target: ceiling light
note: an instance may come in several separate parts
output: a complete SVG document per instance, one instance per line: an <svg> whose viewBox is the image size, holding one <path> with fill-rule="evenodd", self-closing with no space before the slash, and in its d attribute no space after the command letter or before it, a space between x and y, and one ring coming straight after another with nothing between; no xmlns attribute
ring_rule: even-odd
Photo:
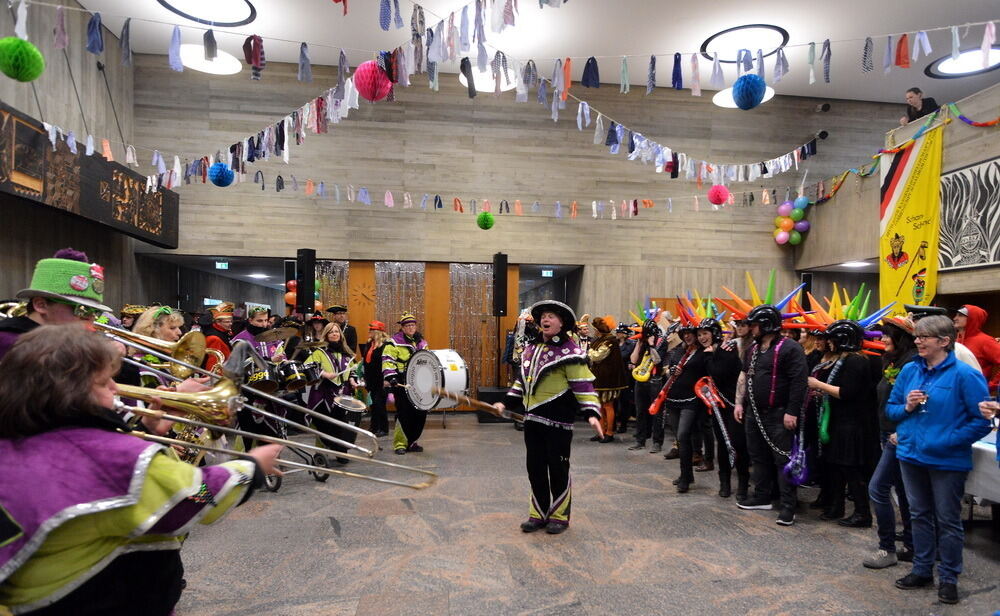
<svg viewBox="0 0 1000 616"><path fill-rule="evenodd" d="M265 279L270 278L270 276L265 274L259 273L254 273L246 275L248 276L248 277L256 279Z"/></svg>
<svg viewBox="0 0 1000 616"><path fill-rule="evenodd" d="M847 261L849 262L840 263L841 267L850 268L864 268L874 264L863 261Z"/></svg>
<svg viewBox="0 0 1000 616"><path fill-rule="evenodd" d="M715 105L725 108L738 108L738 107L733 97L733 88L729 87L718 92L714 95L712 100ZM762 104L770 100L774 97L775 93L774 89L767 85L763 98L759 104Z"/></svg>
<svg viewBox="0 0 1000 616"><path fill-rule="evenodd" d="M235 27L248 24L254 21L257 15L256 9L249 0L213 0L209 2L201 0L156 0L160 5L173 13L192 21L214 27Z"/></svg>
<svg viewBox="0 0 1000 616"><path fill-rule="evenodd" d="M770 24L747 24L726 29L709 36L702 44L700 48L701 55L710 61L714 60L713 54L717 52L721 63L736 63L737 51L748 48L755 59L757 49L765 50L764 57L770 56L789 42L789 33L783 28Z"/></svg>
<svg viewBox="0 0 1000 616"><path fill-rule="evenodd" d="M230 75L240 73L243 69L243 65L237 58L222 50L217 50L216 59L209 61L205 59L203 46L196 44L181 44L180 49L180 54L183 65L197 71L219 75Z"/></svg>
<svg viewBox="0 0 1000 616"><path fill-rule="evenodd" d="M985 73L1000 68L1000 45L994 45L989 52L987 68L983 68L981 48L973 48L962 50L957 59L952 59L951 55L944 56L936 60L925 68L924 73L929 77L939 79L955 79Z"/></svg>
<svg viewBox="0 0 1000 616"><path fill-rule="evenodd" d="M473 78L477 91L482 92L490 92L495 90L495 82L492 71L480 71L475 68L473 70ZM508 91L516 88L515 81L506 79L501 72L500 85L501 91ZM467 80L464 74L459 73L459 81L463 86L467 87Z"/></svg>

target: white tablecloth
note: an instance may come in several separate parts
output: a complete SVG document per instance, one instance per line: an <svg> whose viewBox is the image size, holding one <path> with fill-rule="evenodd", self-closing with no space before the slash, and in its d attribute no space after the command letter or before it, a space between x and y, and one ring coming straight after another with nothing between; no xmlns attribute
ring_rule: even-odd
<svg viewBox="0 0 1000 616"><path fill-rule="evenodd" d="M1000 467L997 460L997 434L995 430L979 441L973 444L973 468L967 477L965 492L980 499L984 499L1000 504Z"/></svg>

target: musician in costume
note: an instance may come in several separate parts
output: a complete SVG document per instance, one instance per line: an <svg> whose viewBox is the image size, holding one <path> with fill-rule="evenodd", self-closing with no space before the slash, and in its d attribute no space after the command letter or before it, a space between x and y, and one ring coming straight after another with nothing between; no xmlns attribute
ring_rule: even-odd
<svg viewBox="0 0 1000 616"><path fill-rule="evenodd" d="M388 435L389 424L386 407L387 393L383 383L382 370L382 356L385 344L388 337L385 324L374 319L369 324L368 342L362 345L360 350L362 359L365 384L371 399L371 415L370 430L379 437Z"/></svg>
<svg viewBox="0 0 1000 616"><path fill-rule="evenodd" d="M110 308L103 304L104 269L95 263L90 263L86 254L69 248L58 250L53 257L39 260L36 264L29 287L17 293L16 298L25 301L25 315L0 320L0 359L7 353L20 336L29 332L42 325L77 323L81 321L91 321L104 312L111 312Z"/></svg>
<svg viewBox="0 0 1000 616"><path fill-rule="evenodd" d="M406 369L412 355L417 351L427 348L428 344L417 330L417 320L413 314L404 311L398 322L400 330L386 341L382 355L382 371L384 386L393 394L396 408L396 424L393 439L394 452L399 456L409 452L422 452L423 448L417 442L422 433L426 422L427 412L416 409L405 392L405 381Z"/></svg>
<svg viewBox="0 0 1000 616"><path fill-rule="evenodd" d="M662 403L670 420L674 426L677 439L680 464L680 475L676 481L677 493L686 493L694 479L694 455L698 442L697 438L700 433L706 445L705 460L709 459L711 453L708 436L702 433L702 416L706 415L703 404L694 393L694 384L706 374L705 355L702 348L698 345L695 324L690 322L683 322L678 332L684 344L677 348L672 355L669 375L655 403Z"/></svg>
<svg viewBox="0 0 1000 616"><path fill-rule="evenodd" d="M718 414L718 418L711 418L717 445L718 470L720 486L719 496L726 499L732 494L731 482L732 470L735 465L738 482L736 497L740 501L747 497L749 482L749 456L747 449L745 432L741 423L736 421L733 414L738 380L742 365L740 359L737 342L733 340L723 342L722 325L714 318L705 318L700 321L697 332L698 342L703 351L706 371L721 397L723 404L712 411ZM731 466L729 458L729 447L733 448L735 455L735 464ZM726 434L721 431L724 425Z"/></svg>
<svg viewBox="0 0 1000 616"><path fill-rule="evenodd" d="M119 314L120 324L121 329L124 329L134 331L134 327L139 317L147 310L146 306L130 304L124 305Z"/></svg>
<svg viewBox="0 0 1000 616"><path fill-rule="evenodd" d="M304 340L308 342L323 341L322 333L329 321L320 314L315 314L305 321L305 329Z"/></svg>
<svg viewBox="0 0 1000 616"><path fill-rule="evenodd" d="M635 381L632 375L632 370L636 367L630 364L630 359L632 352L637 344L637 340L632 339L633 329L622 322L615 330L615 336L619 343L622 362L625 366L626 388L617 399L616 418L616 433L627 433L629 420L636 416L634 391ZM633 327L637 330L640 326L636 323Z"/></svg>
<svg viewBox="0 0 1000 616"><path fill-rule="evenodd" d="M606 318L597 317L591 322L598 335L591 343L587 353L591 370L595 377L594 388L598 395L601 406L601 422L603 437L592 437L590 441L599 441L603 443L613 442L616 427L615 420L615 407L617 399L627 387L626 372L617 338L611 332L611 325Z"/></svg>
<svg viewBox="0 0 1000 616"><path fill-rule="evenodd" d="M745 423L754 484L754 494L738 504L741 509L772 510L771 496L776 475L779 487L781 507L776 523L785 526L794 525L794 513L797 502L797 488L788 482L781 470L788 461L806 394L808 376L805 355L798 342L780 335L782 327L782 314L776 307L765 304L753 308L747 316L755 341L749 352L738 383L735 419Z"/></svg>
<svg viewBox="0 0 1000 616"><path fill-rule="evenodd" d="M309 408L340 421L347 421L346 409L334 403L337 396L352 396L357 385L352 368L353 354L348 346L337 322L331 322L324 327L320 339L326 342L326 346L316 349L309 357L308 362L318 364L321 368L321 382L310 390L308 401ZM324 421L313 421L314 427L331 436L353 443L357 433L331 424ZM347 451L344 446L335 444L324 439L324 447L338 451Z"/></svg>
<svg viewBox="0 0 1000 616"><path fill-rule="evenodd" d="M874 387L870 377L869 360L860 353L864 339L864 329L855 321L844 319L831 323L826 329L826 336L834 352L826 378L822 380L809 376L808 383L814 402L820 409L820 439L828 467L833 473L830 484L831 504L821 518L829 520L840 518L839 525L849 527L871 527L872 520L867 491L866 465L872 461L865 445L870 439L865 426L868 418L877 414L870 397ZM844 517L845 503L845 487L849 490L854 502L854 511L851 517Z"/></svg>
<svg viewBox="0 0 1000 616"><path fill-rule="evenodd" d="M112 376L118 369L118 352L113 343L80 327L46 326L24 335L0 363L5 378L0 381L0 528L0 612L90 615L122 614L169 615L180 596L183 570L179 554L181 538L197 524L210 525L247 499L263 481L263 472L271 472L281 446L269 445L250 452L251 460L241 459L199 469L179 461L163 446L127 434L129 429L112 410L116 388Z"/></svg>
<svg viewBox="0 0 1000 616"><path fill-rule="evenodd" d="M265 360L271 361L277 352L283 341L259 342L256 337L270 329L268 313L268 309L262 306L255 306L248 309L246 327L231 338L232 345L238 340L244 340Z"/></svg>
<svg viewBox="0 0 1000 616"><path fill-rule="evenodd" d="M601 436L600 407L593 385L594 377L587 365L587 356L569 335L576 322L575 314L569 306L553 300L544 300L533 305L530 311L542 334L525 348L518 374L503 403L495 404L502 414L507 405L524 409L524 437L526 449L526 464L531 490L528 520L521 524L522 532L534 532L543 528L551 535L566 531L570 520L572 493L570 470L570 455L573 425L577 413L582 413Z"/></svg>
<svg viewBox="0 0 1000 616"><path fill-rule="evenodd" d="M230 302L223 302L209 309L211 315L212 323L207 328L203 328L202 332L206 338L206 347L221 353L224 359L228 359L231 349L233 335L232 331L235 306ZM205 361L205 369L212 370L219 361L213 354L208 354Z"/></svg>
<svg viewBox="0 0 1000 616"><path fill-rule="evenodd" d="M348 323L348 310L346 306L341 304L337 304L328 308L326 312L330 314L332 321L339 325L343 333L347 345L354 355L358 349L358 339L356 329Z"/></svg>
<svg viewBox="0 0 1000 616"><path fill-rule="evenodd" d="M652 437L653 443L649 453L659 453L662 449L664 434L663 423L658 415L650 415L648 411L663 383L663 363L667 358L667 348L668 340L654 320L648 318L642 325L640 337L630 357L630 363L637 367L631 372L636 382L634 390L636 416L635 444L629 447L630 451L645 449L647 439Z"/></svg>

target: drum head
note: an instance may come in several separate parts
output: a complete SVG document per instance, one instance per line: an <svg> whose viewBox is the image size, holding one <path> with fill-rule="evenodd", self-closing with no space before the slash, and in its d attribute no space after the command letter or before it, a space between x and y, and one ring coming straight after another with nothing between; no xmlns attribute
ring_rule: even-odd
<svg viewBox="0 0 1000 616"><path fill-rule="evenodd" d="M336 396L334 399L334 404L339 407L347 411L361 412L363 413L366 409L366 405L361 401L356 398L349 396Z"/></svg>
<svg viewBox="0 0 1000 616"><path fill-rule="evenodd" d="M432 392L432 388L440 388L452 393L463 394L468 390L468 374L464 360L452 349L436 350L424 350L415 352L407 366L406 375L407 395L414 407L419 410L427 411L437 408L446 408L457 406L455 401Z"/></svg>

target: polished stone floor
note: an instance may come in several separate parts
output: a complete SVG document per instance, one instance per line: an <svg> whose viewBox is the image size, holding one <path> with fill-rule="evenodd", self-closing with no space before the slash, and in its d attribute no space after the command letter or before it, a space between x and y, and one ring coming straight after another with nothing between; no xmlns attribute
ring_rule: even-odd
<svg viewBox="0 0 1000 616"><path fill-rule="evenodd" d="M261 492L216 526L198 528L183 547L188 587L177 609L177 616L239 614L391 616L397 614L537 614L542 615L671 614L991 614L1000 608L1000 538L988 528L985 508L976 508L974 528L967 533L964 574L960 578L961 603L955 607L939 604L933 589L904 592L893 588L893 581L909 572L908 563L875 572L861 567L862 557L877 546L873 529L843 530L802 507L793 528L777 527L774 512L747 512L736 509L733 499L718 498L716 473L699 473L689 494L677 494L670 481L678 475L678 463L646 452L628 452L624 442L600 444L587 441L590 433L579 423L573 446L574 501L571 527L564 535L524 534L517 528L528 510L521 435L509 424L478 424L471 414L452 415L443 430L440 414L431 416L422 442L426 452L401 456L381 451L379 458L434 470L441 475L436 486L420 491L335 476L323 484L304 473L288 475L278 493ZM800 498L812 500L816 492L803 489ZM349 470L360 471L365 465L351 462Z"/></svg>

